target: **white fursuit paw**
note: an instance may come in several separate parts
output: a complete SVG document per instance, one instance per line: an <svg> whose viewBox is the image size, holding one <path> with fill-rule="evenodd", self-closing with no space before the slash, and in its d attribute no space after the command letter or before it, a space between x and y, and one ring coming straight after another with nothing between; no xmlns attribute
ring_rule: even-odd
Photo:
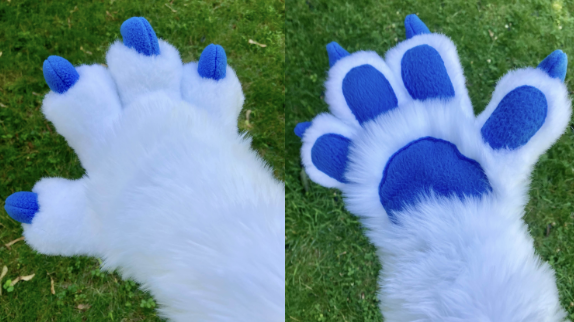
<svg viewBox="0 0 574 322"><path fill-rule="evenodd" d="M377 247L383 267L380 277L380 293L381 309L386 321L495 321L499 322L560 321L566 316L560 305L553 270L535 254L532 240L522 219L527 197L530 172L539 156L559 138L570 119L570 102L564 80L567 62L565 53L556 50L537 67L511 71L499 81L490 103L481 115L475 118L454 44L444 35L434 34L413 14L405 20L408 39L389 51L384 60L373 52L348 53L334 42L327 46L331 67L326 85L326 98L332 114L320 114L313 121L299 124L295 130L303 142L301 153L304 166L311 179L324 186L342 189L347 209L362 219L370 239Z"/></svg>
<svg viewBox="0 0 574 322"><path fill-rule="evenodd" d="M23 223L25 240L40 253L58 255L89 255L102 257L104 269L117 270L125 277L136 280L155 297L161 315L173 321L284 321L284 185L274 178L269 168L250 147L250 140L237 132L237 120L244 98L238 78L227 64L224 49L217 45L208 45L197 63L182 64L178 51L166 42L157 38L147 19L136 17L128 20L120 27L124 42L116 41L107 52L107 68L98 65L74 67L62 57L50 56L44 64L44 75L52 91L44 98L43 112L78 155L87 174L79 180L48 178L38 182L31 192L18 192L6 199L6 210L15 219Z"/></svg>

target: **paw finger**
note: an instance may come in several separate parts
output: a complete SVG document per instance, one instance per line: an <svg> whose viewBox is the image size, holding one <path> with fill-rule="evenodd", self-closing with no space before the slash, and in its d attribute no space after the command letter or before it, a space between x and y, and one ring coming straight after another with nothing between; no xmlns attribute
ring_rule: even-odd
<svg viewBox="0 0 574 322"><path fill-rule="evenodd" d="M474 116L471 103L465 85L465 81L462 68L456 51L456 47L450 39L443 35L431 33L424 23L415 15L408 15L405 19L405 26L407 39L386 53L385 60L392 70L396 78L400 80L401 89L407 92L414 100L440 99L447 100L456 99L460 100L464 113L470 117Z"/></svg>
<svg viewBox="0 0 574 322"><path fill-rule="evenodd" d="M110 48L106 56L107 63L111 73L117 85L122 104L126 106L151 93L161 91L175 99L181 99L180 84L182 69L182 64L178 51L166 42L158 39L149 22L144 17L132 17L123 23L120 30L123 38L123 42L116 41Z"/></svg>
<svg viewBox="0 0 574 322"><path fill-rule="evenodd" d="M409 99L405 92L400 89L399 85L388 66L375 52L357 52L350 55L336 43L330 43L327 47L331 67L326 85L326 99L332 113L343 121L354 126L360 126L395 108Z"/></svg>
<svg viewBox="0 0 574 322"><path fill-rule="evenodd" d="M536 68L529 68L512 71L505 75L499 82L494 92L490 103L477 119L478 126L480 127L483 140L494 150L510 150L521 155L532 162L556 141L564 131L570 119L570 103L566 87L562 81L565 77L567 61L566 55L558 50L551 54Z"/></svg>
<svg viewBox="0 0 574 322"><path fill-rule="evenodd" d="M126 47L135 49L137 52L146 56L152 56L159 55L160 53L159 43L155 32L147 20L142 17L132 17L124 22L120 28L120 32L123 38L123 42Z"/></svg>
<svg viewBox="0 0 574 322"><path fill-rule="evenodd" d="M225 128L237 130L237 119L241 110L244 101L244 97L239 80L231 67L227 65L227 60L226 53L221 45L210 44L205 48L200 57L199 62L193 62L184 65L181 89L183 99L198 108L204 109L218 121Z"/></svg>
<svg viewBox="0 0 574 322"><path fill-rule="evenodd" d="M89 163L93 161L90 154L94 145L100 143L107 134L112 123L118 118L121 111L120 101L116 91L114 83L108 71L100 65L80 66L76 68L69 62L63 58L56 56L50 56L44 63L43 70L46 81L52 91L45 96L43 103L42 110L48 120L52 122L59 133L65 137L69 144L77 153L85 167L89 167Z"/></svg>
<svg viewBox="0 0 574 322"><path fill-rule="evenodd" d="M345 173L351 141L354 132L352 128L342 122L330 114L325 113L317 115L312 122L300 123L295 130L296 134L302 138L303 144L301 151L302 161L306 171L311 179L315 182L323 186L328 187L340 188L346 184Z"/></svg>

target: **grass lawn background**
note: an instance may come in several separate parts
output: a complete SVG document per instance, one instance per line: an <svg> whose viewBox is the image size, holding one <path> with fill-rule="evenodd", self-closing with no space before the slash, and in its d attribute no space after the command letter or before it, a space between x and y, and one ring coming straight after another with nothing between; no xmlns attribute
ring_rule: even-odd
<svg viewBox="0 0 574 322"><path fill-rule="evenodd" d="M350 1L290 0L287 5L286 34L286 108L287 112L286 135L286 321L382 321L376 298L376 280L381 266L375 254L375 249L363 235L357 218L344 210L339 190L323 188L309 181L301 172L299 152L301 143L292 130L298 122L309 121L317 114L329 110L323 99L325 81L329 65L325 45L335 40L349 51L373 50L382 55L406 37L403 22L406 15L416 12L432 31L447 34L456 44L467 81L467 86L476 113L482 111L489 101L497 81L510 69L536 65L554 50L560 48L571 57L566 83L571 91L574 84L574 21L570 14L574 12L574 1L469 1L465 0L443 1L401 0L375 1L362 0ZM529 201L524 218L535 240L536 252L555 269L562 304L574 321L574 130L570 125L567 132L539 161L533 173Z"/></svg>
<svg viewBox="0 0 574 322"><path fill-rule="evenodd" d="M4 289L0 299L0 321L158 321L150 294L139 290L133 282L121 280L118 275L100 272L98 259L83 257L69 258L36 254L22 240L9 248L3 245L22 236L21 225L10 218L4 210L4 200L13 192L25 190L30 191L35 182L44 177L80 178L84 172L75 153L44 117L40 110L42 98L49 90L43 78L42 63L50 55L60 55L75 65L105 63L105 53L110 43L121 38L119 30L122 22L133 16L143 16L149 20L159 38L163 38L179 49L183 62L197 61L202 50L210 43L219 43L226 51L229 65L234 68L242 84L246 99L238 126L253 137L253 146L273 168L277 177L284 180L284 99L285 39L284 35L285 5L283 1L264 0L250 1L133 1L117 0L68 1L0 0L0 272L4 264L10 270L2 282L24 275L36 274L32 280L16 284L10 294ZM248 43L250 39L267 46L263 47ZM51 278L54 282L55 295L51 294ZM248 123L245 118L247 110L251 110ZM86 309L78 309L79 304L91 306Z"/></svg>

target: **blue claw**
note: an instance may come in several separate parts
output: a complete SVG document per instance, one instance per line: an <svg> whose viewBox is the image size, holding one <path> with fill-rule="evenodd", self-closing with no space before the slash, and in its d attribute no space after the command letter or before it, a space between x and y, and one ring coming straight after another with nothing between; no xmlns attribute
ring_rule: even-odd
<svg viewBox="0 0 574 322"><path fill-rule="evenodd" d="M209 44L203 51L200 56L198 64L198 72L202 78L210 78L215 80L219 80L225 78L226 74L227 58L224 50L222 46L213 44Z"/></svg>
<svg viewBox="0 0 574 322"><path fill-rule="evenodd" d="M337 43L335 42L330 42L326 47L328 53L329 59L329 64L331 68L336 62L342 58L350 55L348 52Z"/></svg>
<svg viewBox="0 0 574 322"><path fill-rule="evenodd" d="M300 138L302 138L305 132L312 124L311 122L303 122L297 124L294 130L295 134Z"/></svg>
<svg viewBox="0 0 574 322"><path fill-rule="evenodd" d="M406 16L404 24L405 26L407 39L409 39L413 37L414 36L422 34L428 34L431 32L428 28L416 14L411 14Z"/></svg>
<svg viewBox="0 0 574 322"><path fill-rule="evenodd" d="M550 77L557 78L564 82L567 70L567 56L562 50L556 50L549 55L539 64L537 68L545 71Z"/></svg>
<svg viewBox="0 0 574 322"><path fill-rule="evenodd" d="M22 223L31 224L32 221L35 215L39 210L37 193L22 191L21 192L17 192L9 196L5 201L5 205L4 207L9 216L15 220Z"/></svg>
<svg viewBox="0 0 574 322"><path fill-rule="evenodd" d="M43 62L43 72L45 80L52 91L62 94L66 92L70 88L78 81L79 75L76 70L70 62L63 58L58 56L50 56Z"/></svg>
<svg viewBox="0 0 574 322"><path fill-rule="evenodd" d="M160 53L159 45L157 37L153 29L147 20L142 17L132 17L125 21L121 26L120 31L122 35L124 45L130 48L134 48L138 53L146 55L146 56L159 55Z"/></svg>

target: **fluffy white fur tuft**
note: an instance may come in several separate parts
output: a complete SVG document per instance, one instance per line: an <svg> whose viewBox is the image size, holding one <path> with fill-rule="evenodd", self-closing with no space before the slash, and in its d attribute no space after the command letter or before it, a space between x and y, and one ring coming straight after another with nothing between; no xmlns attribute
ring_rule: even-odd
<svg viewBox="0 0 574 322"><path fill-rule="evenodd" d="M543 263L534 252L533 242L519 213L508 217L505 202L491 195L480 200L472 199L463 202L457 199L444 199L431 196L416 207L411 207L396 215L401 225L384 225L366 232L377 247L384 268L379 278L381 307L386 321L442 321L543 322L560 322L567 315L560 305L553 271L547 263Z"/></svg>
<svg viewBox="0 0 574 322"><path fill-rule="evenodd" d="M39 211L31 224L23 224L27 241L34 249L46 254L102 256L104 269L117 270L126 278L132 278L152 293L159 305L160 314L172 321L284 321L284 224L284 186L273 177L271 170L250 147L250 141L245 135L222 128L222 122L236 130L236 119L243 101L241 87L232 69L228 67L227 78L214 84L187 74L184 96L191 104L181 99L182 66L177 50L160 40L160 56L142 56L117 41L110 49L107 58L115 84L101 66L79 67L80 79L66 94L50 93L45 100L44 112L82 157L87 173L83 179L73 181L56 178L40 180L33 189L38 195Z"/></svg>

